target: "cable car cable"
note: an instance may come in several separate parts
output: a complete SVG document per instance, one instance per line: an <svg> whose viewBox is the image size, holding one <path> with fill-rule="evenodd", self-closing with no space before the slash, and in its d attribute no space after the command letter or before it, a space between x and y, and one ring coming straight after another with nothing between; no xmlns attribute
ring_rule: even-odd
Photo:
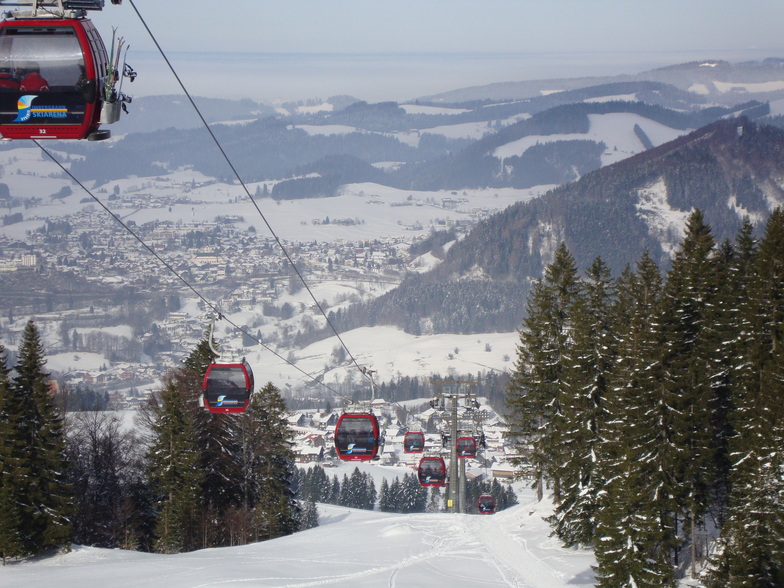
<svg viewBox="0 0 784 588"><path fill-rule="evenodd" d="M223 157L260 216L269 231L312 299L342 346L346 351L353 364L366 377L370 378L361 367L312 291L287 250L265 216L229 157L207 122L162 48L136 6L134 0L129 0L130 4L180 86Z"/></svg>
<svg viewBox="0 0 784 588"><path fill-rule="evenodd" d="M371 383L371 388L375 387L371 372L360 365L337 330L294 262L288 251L267 219L228 155L212 130L163 49L135 4L134 0L128 1L181 88L199 118L244 191L282 252L325 320L327 324L347 353L352 363ZM349 397L332 389L325 385L329 389L335 394L345 399ZM398 402L392 402L396 405L403 407Z"/></svg>
<svg viewBox="0 0 784 588"><path fill-rule="evenodd" d="M253 340L277 357L313 381L323 386L334 394L342 395L320 380L294 364L238 325L220 313L219 308L192 286L187 280L140 237L120 218L113 212L99 199L56 158L34 138L33 142L47 156L67 175L110 215L117 222L128 232L150 253L180 281L211 309L239 331Z"/></svg>

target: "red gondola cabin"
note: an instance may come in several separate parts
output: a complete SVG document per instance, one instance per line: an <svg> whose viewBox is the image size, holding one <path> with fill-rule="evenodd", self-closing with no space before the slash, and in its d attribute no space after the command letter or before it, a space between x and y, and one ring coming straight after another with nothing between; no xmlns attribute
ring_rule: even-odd
<svg viewBox="0 0 784 588"><path fill-rule="evenodd" d="M46 12L38 11L36 16L22 15L0 21L0 138L5 139L78 139L101 140L110 137L110 131L98 129L101 123L112 123L118 119L121 106L116 94L107 101L107 79L109 83L109 92L113 92L109 60L103 40L91 20L80 17L85 12L77 10L54 16L46 16Z"/></svg>
<svg viewBox="0 0 784 588"><path fill-rule="evenodd" d="M424 434L421 432L406 432L404 438L403 447L405 453L420 453L424 451L425 441Z"/></svg>
<svg viewBox="0 0 784 588"><path fill-rule="evenodd" d="M477 445L474 437L459 437L457 440L457 456L460 458L472 458L476 457L477 451Z"/></svg>
<svg viewBox="0 0 784 588"><path fill-rule="evenodd" d="M478 512L481 514L494 514L495 510L495 498L491 495L483 495L479 497L477 505Z"/></svg>
<svg viewBox="0 0 784 588"><path fill-rule="evenodd" d="M244 359L242 363L212 364L208 367L203 380L203 398L205 407L212 413L245 413L254 389L254 376L249 364Z"/></svg>
<svg viewBox="0 0 784 588"><path fill-rule="evenodd" d="M368 413L344 413L339 419L336 425L334 436L336 453L341 460L348 461L369 461L374 459L378 452L380 440L379 424L374 414Z"/></svg>
<svg viewBox="0 0 784 588"><path fill-rule="evenodd" d="M445 485L447 473L445 462L441 457L426 457L421 458L418 468L418 477L420 485L424 487L440 487Z"/></svg>

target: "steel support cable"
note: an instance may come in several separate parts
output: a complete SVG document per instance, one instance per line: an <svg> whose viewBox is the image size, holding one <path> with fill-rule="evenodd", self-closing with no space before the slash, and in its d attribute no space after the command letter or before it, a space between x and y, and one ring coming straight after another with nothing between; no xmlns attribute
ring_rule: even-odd
<svg viewBox="0 0 784 588"><path fill-rule="evenodd" d="M145 29L188 99L218 149L269 231L318 309L357 369L367 377L336 328L315 296L280 239L268 221L226 152L207 122L162 48L136 6L134 0L129 0L141 23Z"/></svg>
<svg viewBox="0 0 784 588"><path fill-rule="evenodd" d="M334 394L342 395L315 377L294 364L222 314L218 308L192 285L169 263L164 259L139 236L119 217L113 212L99 199L56 158L36 140L32 139L35 144L66 174L117 222L127 231L150 253L180 281L212 310L216 314L242 333L255 341L278 358L297 370L311 380L323 386Z"/></svg>

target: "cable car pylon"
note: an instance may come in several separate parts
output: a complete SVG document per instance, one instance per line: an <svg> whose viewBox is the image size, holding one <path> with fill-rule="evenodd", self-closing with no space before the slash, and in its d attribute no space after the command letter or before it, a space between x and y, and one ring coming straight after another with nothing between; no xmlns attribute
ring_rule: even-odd
<svg viewBox="0 0 784 588"><path fill-rule="evenodd" d="M475 457L484 437L481 428L482 421L487 417L486 411L478 410L479 405L476 399L476 395L471 392L477 382L471 381L430 381L438 390L436 395L431 401L431 406L438 411L437 415L446 425L448 432L441 431L445 447L449 448L450 459L449 470L450 482L447 494L447 511L454 513L467 513L466 490L466 461Z"/></svg>

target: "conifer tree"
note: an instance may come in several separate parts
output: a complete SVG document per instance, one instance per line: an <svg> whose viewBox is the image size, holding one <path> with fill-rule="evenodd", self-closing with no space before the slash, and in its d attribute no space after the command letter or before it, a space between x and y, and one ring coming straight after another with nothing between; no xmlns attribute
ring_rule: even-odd
<svg viewBox="0 0 784 588"><path fill-rule="evenodd" d="M744 344L739 348L733 379L734 428L737 435L731 440L732 478L729 517L722 529L719 555L714 559L709 584L712 588L725 587L771 587L784 585L784 479L781 474L784 469L784 411L781 400L784 395L784 359L782 347L784 311L784 212L779 208L769 216L765 234L756 254L746 256L752 263L738 266L740 274L750 265L753 269L748 286L748 297L741 313L739 337Z"/></svg>
<svg viewBox="0 0 784 588"><path fill-rule="evenodd" d="M23 555L24 549L21 527L21 516L19 506L14 491L16 487L20 487L23 482L20 459L16 454L15 421L13 417L15 413L11 404L6 353L4 347L0 344L0 554L4 566L7 559Z"/></svg>
<svg viewBox="0 0 784 588"><path fill-rule="evenodd" d="M349 507L353 507L353 497L352 488L349 479L348 474L344 474L340 487L338 502L337 504L341 506Z"/></svg>
<svg viewBox="0 0 784 588"><path fill-rule="evenodd" d="M299 469L299 487L298 492L300 499L304 501L311 500L315 502L329 503L331 485L324 469L320 465L316 465L305 470Z"/></svg>
<svg viewBox="0 0 784 588"><path fill-rule="evenodd" d="M235 419L219 414L215 414L201 407L199 401L202 394L202 382L207 369L216 358L209 338L203 338L184 361L180 381L185 388L183 392L189 400L185 405L193 412L194 433L199 452L198 468L201 472L201 501L204 511L202 515L206 546L217 546L229 544L224 527L225 512L230 508L243 506L242 452L238 442Z"/></svg>
<svg viewBox="0 0 784 588"><path fill-rule="evenodd" d="M20 556L24 554L24 547L21 532L21 519L19 510L13 492L10 481L3 477L0 481L0 555L4 566L8 559Z"/></svg>
<svg viewBox="0 0 784 588"><path fill-rule="evenodd" d="M696 575L697 545L697 532L704 527L703 518L710 504L713 455L710 408L713 404L713 391L711 387L712 364L717 344L716 334L710 321L712 306L717 303L716 263L714 252L715 244L710 229L705 223L701 211L695 210L689 216L683 241L675 256L664 287L662 311L659 322L665 344L662 356L664 402L671 403L672 442L678 450L679 459L674 470L677 478L676 494L681 498L680 514L690 532L692 575Z"/></svg>
<svg viewBox="0 0 784 588"><path fill-rule="evenodd" d="M299 523L298 530L304 530L317 527L319 524L319 517L317 507L313 499L305 501L299 516Z"/></svg>
<svg viewBox="0 0 784 588"><path fill-rule="evenodd" d="M669 479L674 458L665 422L668 410L660 401L660 342L655 327L659 307L662 279L658 269L646 251L637 265L637 274L625 271L619 280L615 322L618 335L618 358L606 404L608 415L605 434L598 451L604 486L600 494L594 545L597 562L596 572L598 585L606 588L622 586L665 587L675 585L670 555L677 544L676 529L671 517L677 507Z"/></svg>
<svg viewBox="0 0 784 588"><path fill-rule="evenodd" d="M385 477L382 481L379 492L379 509L383 512L390 512L391 510L389 507L389 485L388 481Z"/></svg>
<svg viewBox="0 0 784 588"><path fill-rule="evenodd" d="M253 514L254 540L263 540L290 534L297 530L298 507L295 494L296 471L293 464L292 433L288 424L285 402L280 392L272 383L268 383L252 397L248 410L239 417L238 421L242 450L250 459L244 471L244 484L250 489L250 504Z"/></svg>
<svg viewBox="0 0 784 588"><path fill-rule="evenodd" d="M420 485L417 476L413 473L404 475L401 485L401 504L399 512L406 513L417 513L426 511L427 501L427 488Z"/></svg>
<svg viewBox="0 0 784 588"><path fill-rule="evenodd" d="M10 387L10 401L19 411L16 417L16 448L26 475L15 482L14 494L21 507L20 517L22 533L28 553L37 553L52 547L66 548L70 545L72 530L69 518L73 509L71 490L66 481L65 439L62 420L52 400L45 364L44 351L37 328L31 318L25 326L19 350L15 376Z"/></svg>
<svg viewBox="0 0 784 588"><path fill-rule="evenodd" d="M427 508L427 512L439 512L441 509L442 500L440 488L435 486L431 487L430 496Z"/></svg>
<svg viewBox="0 0 784 588"><path fill-rule="evenodd" d="M339 480L337 475L333 475L330 491L328 503L330 504L337 505L339 504L339 498L341 489Z"/></svg>
<svg viewBox="0 0 784 588"><path fill-rule="evenodd" d="M314 489L314 499L318 502L327 503L330 501L331 493L331 486L330 481L324 468L320 466L315 466L314 468L312 481Z"/></svg>
<svg viewBox="0 0 784 588"><path fill-rule="evenodd" d="M738 350L739 315L737 309L746 302L747 290L745 273L740 266L746 263L743 258L747 255L743 250L747 242L752 243L751 237L752 225L746 218L737 240L738 250L726 241L717 249L716 280L717 285L715 302L707 310L706 315L714 335L713 348L713 358L708 367L708 376L712 392L710 399L710 452L712 456L712 470L710 506L714 518L720 527L726 516L730 486L731 461L729 455L730 440L735 434L731 423L732 403L733 366Z"/></svg>
<svg viewBox="0 0 784 588"><path fill-rule="evenodd" d="M577 544L589 545L593 539L598 496L603 484L597 456L607 418L604 404L616 354L615 334L612 329L611 310L615 295L609 269L598 257L586 273L581 292L575 301L573 314L571 362L563 368L563 400L564 428L561 440L565 448L564 459L559 465L558 476L562 486L561 498L551 519L555 533L568 547Z"/></svg>
<svg viewBox="0 0 784 588"><path fill-rule="evenodd" d="M394 481L389 485L388 500L388 512L400 512L402 507L402 486L400 480L396 477Z"/></svg>
<svg viewBox="0 0 784 588"><path fill-rule="evenodd" d="M158 404L153 405L152 441L148 453L148 475L152 487L158 497L158 513L155 532L157 538L155 550L162 553L175 553L192 550L200 547L199 521L201 509L201 488L202 475L198 465L200 454L196 437L196 428L192 410L187 403L195 401L187 393L188 383L182 381L183 373L175 371L167 377L160 392Z"/></svg>
<svg viewBox="0 0 784 588"><path fill-rule="evenodd" d="M534 485L541 500L546 476L552 480L555 501L560 502L560 482L557 476L560 464L564 461L563 431L565 426L562 408L562 375L564 366L571 362L569 340L574 304L580 288L575 261L563 242L557 249L553 262L547 266L544 277L535 283L527 305L527 315L521 328L515 368L509 382L507 397L507 413L508 435L514 439L520 453L530 453L530 462L535 471Z"/></svg>

